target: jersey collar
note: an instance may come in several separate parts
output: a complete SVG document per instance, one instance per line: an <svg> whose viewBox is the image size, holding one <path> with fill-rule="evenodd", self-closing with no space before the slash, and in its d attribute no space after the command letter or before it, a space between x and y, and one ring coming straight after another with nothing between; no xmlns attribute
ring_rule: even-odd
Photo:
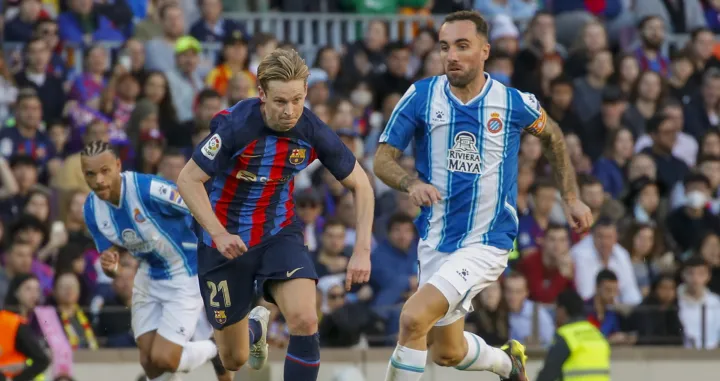
<svg viewBox="0 0 720 381"><path fill-rule="evenodd" d="M484 72L483 74L486 78L486 82L479 94L472 99L468 102L464 103L452 93L449 86L449 82L446 76L446 80L444 90L449 99L455 103L461 106L470 106L478 102L484 98L492 87L493 81L488 73Z"/></svg>
<svg viewBox="0 0 720 381"><path fill-rule="evenodd" d="M108 201L108 205L109 203L113 208L117 209L121 209L123 205L124 199L125 190L126 186L125 185L126 177L126 173L122 172L124 173L121 173L121 187L119 201L119 205L116 205L111 202Z"/></svg>

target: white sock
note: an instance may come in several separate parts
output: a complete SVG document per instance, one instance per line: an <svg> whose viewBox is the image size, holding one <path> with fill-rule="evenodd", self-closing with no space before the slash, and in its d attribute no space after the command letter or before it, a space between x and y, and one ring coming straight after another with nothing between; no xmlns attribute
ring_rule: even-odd
<svg viewBox="0 0 720 381"><path fill-rule="evenodd" d="M177 371L180 372L190 372L216 356L218 354L216 344L209 340L202 340L204 341L189 342L185 344L183 350L180 362Z"/></svg>
<svg viewBox="0 0 720 381"><path fill-rule="evenodd" d="M385 381L419 381L423 374L427 359L427 351L416 350L405 347L398 344L392 354L386 375Z"/></svg>
<svg viewBox="0 0 720 381"><path fill-rule="evenodd" d="M464 332L464 336L467 343L468 351L465 357L455 369L465 371L490 371L504 378L508 378L512 369L512 363L508 355L500 349L489 346L482 338L469 332Z"/></svg>

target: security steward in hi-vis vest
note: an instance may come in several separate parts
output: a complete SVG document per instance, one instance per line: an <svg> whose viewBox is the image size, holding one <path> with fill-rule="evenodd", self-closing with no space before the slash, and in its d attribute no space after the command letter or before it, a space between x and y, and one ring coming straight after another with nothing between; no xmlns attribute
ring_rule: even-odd
<svg viewBox="0 0 720 381"><path fill-rule="evenodd" d="M12 312L4 310L0 310L0 381L31 381L43 373L50 363L50 359L40 345L38 339L26 323L22 317Z"/></svg>
<svg viewBox="0 0 720 381"><path fill-rule="evenodd" d="M574 291L565 291L559 295L557 301L556 320L558 328L552 345L547 354L544 366L538 376L536 381L610 381L610 356L611 352L609 344L602 333L594 326L585 319L585 305L579 295Z"/></svg>

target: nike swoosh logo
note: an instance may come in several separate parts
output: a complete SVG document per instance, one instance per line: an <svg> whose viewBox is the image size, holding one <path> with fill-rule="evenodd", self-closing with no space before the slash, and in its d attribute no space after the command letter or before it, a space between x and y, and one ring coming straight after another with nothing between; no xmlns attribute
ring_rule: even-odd
<svg viewBox="0 0 720 381"><path fill-rule="evenodd" d="M257 158L262 156L264 155L248 155L244 154L240 156L243 158Z"/></svg>
<svg viewBox="0 0 720 381"><path fill-rule="evenodd" d="M295 269L291 271L287 271L286 274L286 275L288 278L290 277L298 271L304 268L302 267Z"/></svg>

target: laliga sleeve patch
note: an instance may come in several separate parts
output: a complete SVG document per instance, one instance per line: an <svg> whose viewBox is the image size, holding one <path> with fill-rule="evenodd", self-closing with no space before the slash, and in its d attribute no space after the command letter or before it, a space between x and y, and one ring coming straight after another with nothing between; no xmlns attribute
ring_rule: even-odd
<svg viewBox="0 0 720 381"><path fill-rule="evenodd" d="M188 209L177 189L173 186L164 182L152 180L150 186L150 196L157 201L165 203L175 207L183 209Z"/></svg>
<svg viewBox="0 0 720 381"><path fill-rule="evenodd" d="M209 138L201 149L202 154L207 158L211 160L214 160L221 148L222 144L222 140L220 136L216 133Z"/></svg>

